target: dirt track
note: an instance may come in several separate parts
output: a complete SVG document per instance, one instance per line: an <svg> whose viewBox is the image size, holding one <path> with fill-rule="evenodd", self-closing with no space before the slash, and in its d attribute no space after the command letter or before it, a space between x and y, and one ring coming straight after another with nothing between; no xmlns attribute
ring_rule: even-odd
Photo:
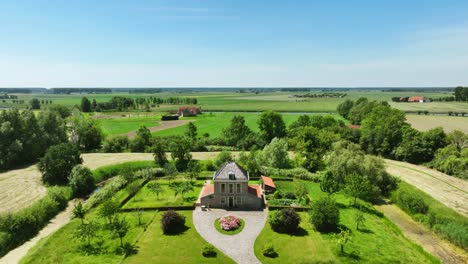
<svg viewBox="0 0 468 264"><path fill-rule="evenodd" d="M399 227L403 234L407 237L423 247L426 251L439 258L442 262L447 264L468 263L468 253L452 245L446 241L441 239L425 227L411 219L407 214L394 205L390 204L385 204L383 205L376 206L378 210L384 213L386 217Z"/></svg>
<svg viewBox="0 0 468 264"><path fill-rule="evenodd" d="M387 167L387 171L391 174L398 177L425 192L442 203L458 212L463 216L468 217L468 181L463 180L425 167L397 161L389 160L385 160Z"/></svg>
<svg viewBox="0 0 468 264"><path fill-rule="evenodd" d="M161 121L161 124L157 126L151 127L148 129L152 132L155 132L164 130L180 126L184 125L190 122L190 120L175 120L173 121ZM126 135L130 138L134 138L136 135L136 131L132 131L125 134Z"/></svg>

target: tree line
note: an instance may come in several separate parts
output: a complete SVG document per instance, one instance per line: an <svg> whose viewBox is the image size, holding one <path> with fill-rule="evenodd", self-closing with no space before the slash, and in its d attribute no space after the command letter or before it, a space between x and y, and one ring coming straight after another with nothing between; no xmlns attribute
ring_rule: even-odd
<svg viewBox="0 0 468 264"><path fill-rule="evenodd" d="M152 96L143 98L141 97L133 99L134 98L119 96L114 96L107 102L97 102L94 98L91 102L87 97L82 97L81 101L80 106L81 111L86 112L96 112L114 110L122 111L132 109L144 109L149 111L150 107L158 106L161 104L173 104L177 105L184 104L197 104L198 102L197 98L185 97L170 97L166 98L154 97Z"/></svg>

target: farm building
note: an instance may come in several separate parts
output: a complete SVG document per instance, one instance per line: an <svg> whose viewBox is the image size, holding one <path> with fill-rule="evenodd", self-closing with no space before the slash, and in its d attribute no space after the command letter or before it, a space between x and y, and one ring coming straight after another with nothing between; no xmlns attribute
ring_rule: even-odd
<svg viewBox="0 0 468 264"><path fill-rule="evenodd" d="M208 184L203 187L200 200L200 204L206 206L216 208L226 208L230 209L239 208L260 209L263 205L263 197L261 188L259 184L251 185L248 184L250 174L237 164L234 162L228 162L213 174L213 184Z"/></svg>
<svg viewBox="0 0 468 264"><path fill-rule="evenodd" d="M273 193L276 191L276 187L272 179L272 178L265 176L261 176L261 179L262 187L266 194Z"/></svg>
<svg viewBox="0 0 468 264"><path fill-rule="evenodd" d="M178 115L182 117L184 117L197 116L197 115L202 113L201 108L197 107L189 106L183 106L179 107L177 114Z"/></svg>
<svg viewBox="0 0 468 264"><path fill-rule="evenodd" d="M409 96L408 102L421 102L421 103L425 102L429 102L429 101L426 97L420 96L411 96L410 98Z"/></svg>

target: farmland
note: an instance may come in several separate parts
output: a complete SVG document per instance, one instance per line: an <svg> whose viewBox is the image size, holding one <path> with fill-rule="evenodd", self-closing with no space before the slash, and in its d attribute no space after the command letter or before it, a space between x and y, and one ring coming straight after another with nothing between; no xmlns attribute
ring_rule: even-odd
<svg viewBox="0 0 468 264"><path fill-rule="evenodd" d="M464 117L454 116L437 116L427 115L429 116L423 115L406 115L407 121L409 123L415 128L421 131L426 131L433 128L438 127L442 127L446 133L448 133L454 130L459 130L465 133L468 133L468 118Z"/></svg>

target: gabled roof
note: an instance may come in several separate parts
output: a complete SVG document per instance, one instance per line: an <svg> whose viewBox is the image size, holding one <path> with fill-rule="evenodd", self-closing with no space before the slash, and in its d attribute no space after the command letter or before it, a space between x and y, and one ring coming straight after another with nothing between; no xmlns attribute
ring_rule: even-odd
<svg viewBox="0 0 468 264"><path fill-rule="evenodd" d="M203 193L202 191L201 197L209 196L210 195L214 194L214 186L213 184L210 184L206 185L203 189Z"/></svg>
<svg viewBox="0 0 468 264"><path fill-rule="evenodd" d="M265 176L261 176L262 181L264 185L271 187L276 189L276 187L272 179L272 178Z"/></svg>
<svg viewBox="0 0 468 264"><path fill-rule="evenodd" d="M234 174L235 176L235 180L249 180L249 176L247 171L234 162L228 162L217 171L215 173L213 177L213 180L229 180L229 174Z"/></svg>
<svg viewBox="0 0 468 264"><path fill-rule="evenodd" d="M261 189L259 185L248 185L248 192L253 195L258 196L256 197L261 198L262 194L262 193Z"/></svg>

